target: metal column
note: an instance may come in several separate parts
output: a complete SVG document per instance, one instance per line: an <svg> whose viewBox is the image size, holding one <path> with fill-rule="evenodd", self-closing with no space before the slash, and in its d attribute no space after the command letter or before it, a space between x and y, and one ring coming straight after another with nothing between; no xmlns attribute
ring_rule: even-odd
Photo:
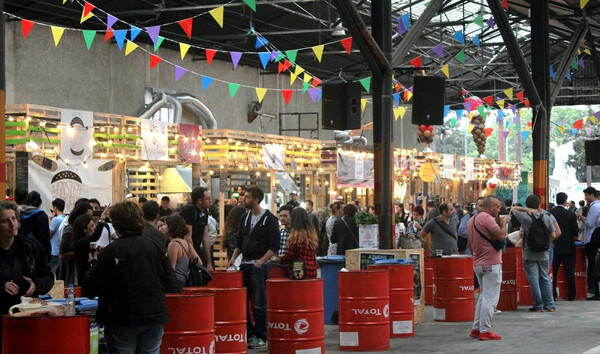
<svg viewBox="0 0 600 354"><path fill-rule="evenodd" d="M6 85L5 72L5 21L3 13L4 5L4 0L0 0L0 200L5 199L7 182L6 173L6 159L5 136L5 89Z"/></svg>

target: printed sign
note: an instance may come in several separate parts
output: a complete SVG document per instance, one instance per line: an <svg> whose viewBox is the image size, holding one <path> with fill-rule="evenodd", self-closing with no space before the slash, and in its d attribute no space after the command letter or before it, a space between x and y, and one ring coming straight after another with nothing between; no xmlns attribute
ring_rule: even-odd
<svg viewBox="0 0 600 354"><path fill-rule="evenodd" d="M417 253L416 254L410 253L409 257L413 262L413 276L414 280L413 284L414 288L413 302L414 306L419 306L422 292L422 284L420 268L420 259L421 255Z"/></svg>
<svg viewBox="0 0 600 354"><path fill-rule="evenodd" d="M197 125L185 124L181 123L183 124L179 124L179 152L180 158L186 162L191 163L200 163L200 158L199 154L200 148L200 141L201 127Z"/></svg>
<svg viewBox="0 0 600 354"><path fill-rule="evenodd" d="M68 163L77 162L81 162L92 158L93 148L92 142L93 140L93 112L75 110L61 109L61 123L62 127L61 132L60 154L62 159Z"/></svg>
<svg viewBox="0 0 600 354"><path fill-rule="evenodd" d="M269 169L278 170L283 170L285 167L285 161L286 155L285 150L285 146L278 144L265 144L263 147L263 159L264 167Z"/></svg>
<svg viewBox="0 0 600 354"><path fill-rule="evenodd" d="M168 150L167 122L164 122L153 120L142 119L142 153L142 159L152 161L169 161Z"/></svg>
<svg viewBox="0 0 600 354"><path fill-rule="evenodd" d="M392 254L380 253L375 253L361 252L359 253L360 265L360 269L362 270L366 270L368 265L373 263L373 261L381 259L394 259L396 255Z"/></svg>

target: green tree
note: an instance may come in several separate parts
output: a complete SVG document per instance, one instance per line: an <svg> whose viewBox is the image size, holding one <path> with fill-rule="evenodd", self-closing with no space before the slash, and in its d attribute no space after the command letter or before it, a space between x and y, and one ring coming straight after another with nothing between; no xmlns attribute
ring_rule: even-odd
<svg viewBox="0 0 600 354"><path fill-rule="evenodd" d="M580 139L574 141L573 146L575 154L569 156L569 158L567 161L567 165L575 169L576 171L576 177L579 182L583 182L587 180L586 173L585 157L584 140ZM600 166L592 166L592 181L600 181Z"/></svg>

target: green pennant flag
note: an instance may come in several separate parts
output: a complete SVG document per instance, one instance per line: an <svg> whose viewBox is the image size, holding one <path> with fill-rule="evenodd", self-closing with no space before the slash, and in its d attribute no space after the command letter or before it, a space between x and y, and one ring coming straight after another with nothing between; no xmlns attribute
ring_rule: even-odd
<svg viewBox="0 0 600 354"><path fill-rule="evenodd" d="M577 58L573 58L572 64L571 65L573 69L578 70L579 65L578 64Z"/></svg>
<svg viewBox="0 0 600 354"><path fill-rule="evenodd" d="M482 14L480 13L472 22L476 24L482 28L484 27L484 22Z"/></svg>
<svg viewBox="0 0 600 354"><path fill-rule="evenodd" d="M283 53L279 52L279 53L278 57L274 60L274 62L278 62L286 57L285 56Z"/></svg>
<svg viewBox="0 0 600 354"><path fill-rule="evenodd" d="M162 43L164 39L163 37L159 36L158 37L156 44L154 46L154 52L156 52L158 50Z"/></svg>
<svg viewBox="0 0 600 354"><path fill-rule="evenodd" d="M457 120L454 116L452 119L451 117L450 123L450 127L453 128L454 128L457 122Z"/></svg>
<svg viewBox="0 0 600 354"><path fill-rule="evenodd" d="M485 110L484 106L481 105L477 107L477 112L478 110L479 115L483 117L485 112Z"/></svg>
<svg viewBox="0 0 600 354"><path fill-rule="evenodd" d="M248 6L255 12L256 12L256 7L255 0L243 0L244 3Z"/></svg>
<svg viewBox="0 0 600 354"><path fill-rule="evenodd" d="M306 93L308 88L309 88L310 85L306 82L303 82L303 93Z"/></svg>
<svg viewBox="0 0 600 354"><path fill-rule="evenodd" d="M371 77L367 77L360 80L359 81L365 89L368 94L370 91Z"/></svg>
<svg viewBox="0 0 600 354"><path fill-rule="evenodd" d="M91 46L96 34L96 31L94 30L84 30L82 31L84 38L88 51L90 50Z"/></svg>
<svg viewBox="0 0 600 354"><path fill-rule="evenodd" d="M297 55L298 50L288 50L290 51L286 51L285 53L289 60L292 66L295 66L295 62Z"/></svg>
<svg viewBox="0 0 600 354"><path fill-rule="evenodd" d="M464 64L465 62L465 55L464 50L461 50L456 56L456 57L460 62Z"/></svg>
<svg viewBox="0 0 600 354"><path fill-rule="evenodd" d="M240 84L232 83L228 83L230 96L232 99L236 94L237 92L240 87Z"/></svg>

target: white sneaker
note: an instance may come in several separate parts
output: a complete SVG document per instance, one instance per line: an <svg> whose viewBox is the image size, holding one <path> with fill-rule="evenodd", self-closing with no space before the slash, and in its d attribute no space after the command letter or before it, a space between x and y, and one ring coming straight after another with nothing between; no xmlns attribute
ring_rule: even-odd
<svg viewBox="0 0 600 354"><path fill-rule="evenodd" d="M503 312L501 310L495 309L494 314L500 314Z"/></svg>

